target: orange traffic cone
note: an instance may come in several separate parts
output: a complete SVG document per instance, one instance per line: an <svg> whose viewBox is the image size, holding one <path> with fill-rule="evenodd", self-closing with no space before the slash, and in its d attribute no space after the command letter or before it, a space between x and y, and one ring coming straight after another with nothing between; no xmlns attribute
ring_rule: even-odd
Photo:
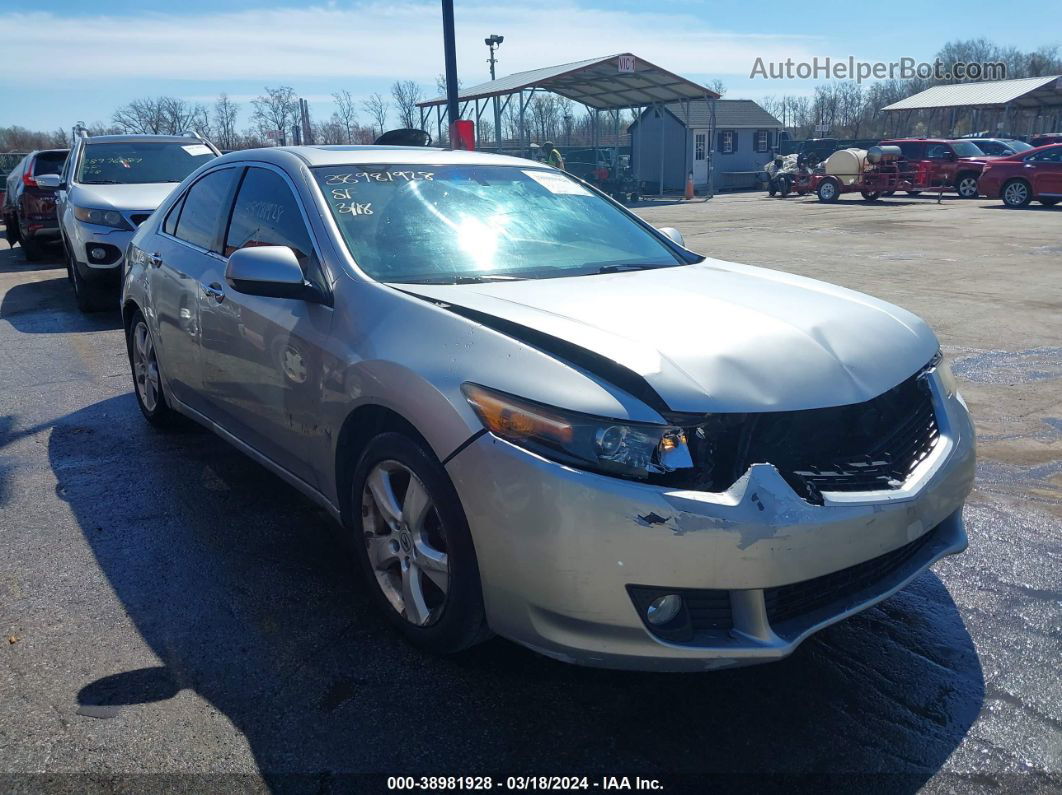
<svg viewBox="0 0 1062 795"><path fill-rule="evenodd" d="M684 198L687 200L692 200L694 197L694 188L693 175L691 170L688 174L688 176L685 188L685 193Z"/></svg>

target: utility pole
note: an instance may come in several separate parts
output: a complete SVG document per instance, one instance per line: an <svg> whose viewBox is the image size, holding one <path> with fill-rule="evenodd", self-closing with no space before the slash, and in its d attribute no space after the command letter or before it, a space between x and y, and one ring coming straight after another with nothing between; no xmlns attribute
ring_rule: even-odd
<svg viewBox="0 0 1062 795"><path fill-rule="evenodd" d="M454 149L454 126L460 117L458 80L456 58L455 31L453 0L442 0L444 46L447 110L450 133L450 146Z"/></svg>
<svg viewBox="0 0 1062 795"><path fill-rule="evenodd" d="M504 37L496 34L492 34L483 41L488 46L490 54L488 61L490 68L491 81L496 80L495 67L496 63L495 50L504 42ZM492 99L493 104L495 133L496 153L500 151L501 145L501 131L500 108L499 97L495 95Z"/></svg>

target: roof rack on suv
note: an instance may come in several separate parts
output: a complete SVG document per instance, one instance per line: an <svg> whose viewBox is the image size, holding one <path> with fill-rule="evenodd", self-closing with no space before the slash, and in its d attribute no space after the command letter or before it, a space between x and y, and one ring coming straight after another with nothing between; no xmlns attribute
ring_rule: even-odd
<svg viewBox="0 0 1062 795"><path fill-rule="evenodd" d="M201 141L205 141L205 139L198 131L192 130L187 130L180 133L181 137L193 137Z"/></svg>

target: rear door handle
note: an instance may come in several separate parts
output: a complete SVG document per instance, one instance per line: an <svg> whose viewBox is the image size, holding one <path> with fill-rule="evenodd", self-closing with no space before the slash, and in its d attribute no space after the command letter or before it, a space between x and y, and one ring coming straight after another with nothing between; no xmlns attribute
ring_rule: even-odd
<svg viewBox="0 0 1062 795"><path fill-rule="evenodd" d="M217 282L214 282L209 285L204 285L203 288L204 292L208 297L212 297L217 303L221 303L224 299L224 292L221 284Z"/></svg>

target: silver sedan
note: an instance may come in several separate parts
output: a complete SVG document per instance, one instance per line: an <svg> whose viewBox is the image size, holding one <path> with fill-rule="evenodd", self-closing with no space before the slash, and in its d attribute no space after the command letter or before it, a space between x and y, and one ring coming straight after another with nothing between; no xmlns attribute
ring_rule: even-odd
<svg viewBox="0 0 1062 795"><path fill-rule="evenodd" d="M219 157L192 174L138 230L128 251L122 305L137 400L148 422L163 425L179 412L207 426L323 506L346 531L376 602L407 639L436 652L456 652L496 633L557 659L588 665L659 670L702 670L781 659L809 634L886 598L938 559L966 548L962 511L974 474L974 428L932 331L915 315L865 295L805 278L698 256L685 248L678 231L654 229L611 200L561 172L518 158L424 148L304 147L246 151Z"/></svg>

